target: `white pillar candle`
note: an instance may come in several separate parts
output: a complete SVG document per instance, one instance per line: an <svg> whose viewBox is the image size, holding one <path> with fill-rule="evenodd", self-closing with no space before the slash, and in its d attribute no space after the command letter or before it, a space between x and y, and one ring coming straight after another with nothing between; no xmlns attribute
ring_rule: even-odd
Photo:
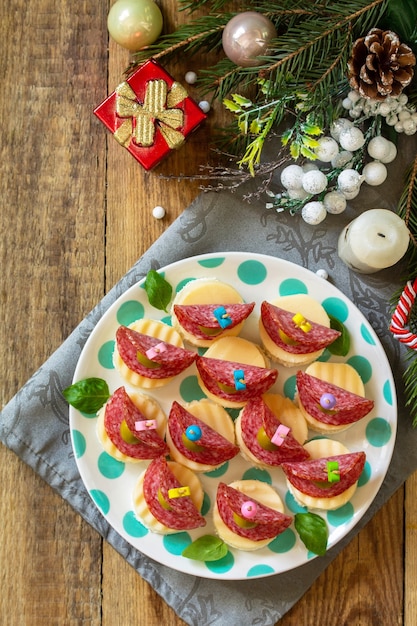
<svg viewBox="0 0 417 626"><path fill-rule="evenodd" d="M409 231L403 219L395 213L386 209L372 209L364 212L345 227L340 235L338 242L338 254L342 261L350 268L361 273L374 273L380 270L391 266L398 262L406 253L409 243Z"/></svg>

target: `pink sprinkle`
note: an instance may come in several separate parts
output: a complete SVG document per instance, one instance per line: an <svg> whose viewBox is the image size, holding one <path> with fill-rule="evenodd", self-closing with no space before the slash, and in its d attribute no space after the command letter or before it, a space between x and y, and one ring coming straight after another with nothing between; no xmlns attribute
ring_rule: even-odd
<svg viewBox="0 0 417 626"><path fill-rule="evenodd" d="M281 446L283 443L285 438L288 434L290 430L290 428L289 428L283 424L280 424L274 434L270 441L277 446Z"/></svg>
<svg viewBox="0 0 417 626"><path fill-rule="evenodd" d="M249 519L253 518L256 514L257 510L257 506L255 502L251 501L247 501L242 504L241 509L242 516L247 519Z"/></svg>
<svg viewBox="0 0 417 626"><path fill-rule="evenodd" d="M138 431L144 431L152 429L156 429L157 425L156 420L152 419L154 420L139 420L135 422L135 429Z"/></svg>
<svg viewBox="0 0 417 626"><path fill-rule="evenodd" d="M151 360L155 358L158 354L163 352L167 349L164 343L160 342L153 347L149 349L145 352L147 358Z"/></svg>

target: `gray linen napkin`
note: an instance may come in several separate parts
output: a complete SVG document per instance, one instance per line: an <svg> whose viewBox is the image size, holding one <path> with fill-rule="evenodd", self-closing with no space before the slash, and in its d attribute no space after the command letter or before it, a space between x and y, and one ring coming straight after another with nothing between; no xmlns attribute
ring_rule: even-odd
<svg viewBox="0 0 417 626"><path fill-rule="evenodd" d="M403 402L401 374L405 366L399 344L387 331L390 310L388 302L395 289L401 287L398 267L367 276L352 273L339 259L336 251L338 234L349 220L358 213L353 204L342 216L330 216L318 227L307 226L301 219L265 208L265 199L243 202L241 193L247 188L235 194L225 191L204 193L198 197L74 331L62 345L15 396L3 410L0 423L0 439L40 475L88 521L156 590L186 623L194 626L273 625L291 608L332 560L417 467L417 430L413 430ZM79 475L71 448L68 419L68 408L60 392L71 383L75 366L86 339L100 318L117 297L148 272L183 258L206 252L219 252L232 250L263 253L286 259L315 271L319 269L327 270L330 280L352 300L368 319L381 339L395 373L399 396L399 418L398 437L391 466L381 489L367 513L353 531L323 557L316 558L295 571L257 580L217 582L213 579L202 579L178 572L157 563L135 550L109 526L88 495ZM389 185L383 195L385 208L393 208L398 191Z"/></svg>

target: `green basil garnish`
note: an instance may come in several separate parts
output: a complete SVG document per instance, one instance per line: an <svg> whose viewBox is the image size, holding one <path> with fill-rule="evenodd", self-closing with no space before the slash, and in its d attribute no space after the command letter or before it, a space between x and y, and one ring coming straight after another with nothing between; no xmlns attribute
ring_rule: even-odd
<svg viewBox="0 0 417 626"><path fill-rule="evenodd" d="M198 538L190 544L183 550L182 555L183 556L190 559L202 561L216 561L226 556L228 549L226 545L222 540L215 536L209 535L205 535Z"/></svg>
<svg viewBox="0 0 417 626"><path fill-rule="evenodd" d="M147 275L145 280L144 287L150 304L157 309L167 312L167 308L172 296L172 286L155 270L150 270Z"/></svg>
<svg viewBox="0 0 417 626"><path fill-rule="evenodd" d="M106 381L100 378L90 377L77 382L64 389L62 393L67 402L76 409L88 414L94 414L106 403L110 396L109 388Z"/></svg>
<svg viewBox="0 0 417 626"><path fill-rule="evenodd" d="M330 322L330 327L334 330L341 332L341 335L333 342L327 347L330 353L336 356L346 356L350 349L350 336L348 331L345 325L336 318L334 316L328 315Z"/></svg>
<svg viewBox="0 0 417 626"><path fill-rule="evenodd" d="M294 521L295 527L302 541L308 550L315 554L322 556L327 552L328 530L325 520L320 516L314 513L309 512L307 513L299 513L295 514Z"/></svg>

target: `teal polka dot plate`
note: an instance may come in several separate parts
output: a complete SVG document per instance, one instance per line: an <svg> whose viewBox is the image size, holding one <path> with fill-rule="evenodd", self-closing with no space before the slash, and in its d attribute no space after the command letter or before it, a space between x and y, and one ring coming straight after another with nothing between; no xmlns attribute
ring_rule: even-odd
<svg viewBox="0 0 417 626"><path fill-rule="evenodd" d="M374 410L359 422L334 437L352 451L365 450L366 466L351 501L336 511L319 511L329 528L329 547L334 546L356 525L371 504L383 481L391 460L396 434L397 412L394 381L386 355L374 331L366 319L341 291L309 270L283 260L263 255L234 252L224 252L202 255L180 261L161 269L160 273L172 285L174 295L183 284L195 278L213 277L233 285L247 302L256 302L254 311L245 323L241 336L259 344L258 323L261 301L298 293L309 295L321 303L328 314L339 318L351 335L351 351L344 357L333 357L326 354L326 359L348 363L357 370L364 383L366 396L374 400ZM313 558L299 538L293 525L266 547L256 551L244 552L231 548L220 561L199 562L181 556L183 549L199 536L214 533L212 514L219 480L227 483L244 478L260 480L272 486L280 496L286 513L293 516L306 508L297 504L289 492L281 468L261 470L252 467L239 455L215 471L199 475L204 491L203 514L208 525L201 529L162 536L151 532L135 517L132 502L132 493L139 476L146 469L146 463L130 463L117 461L105 453L96 435L96 417L81 413L70 406L70 428L75 459L87 491L100 512L114 529L131 545L155 560L176 570L200 577L230 580L266 577L299 567ZM74 382L93 376L106 379L111 392L124 384L114 367L112 358L117 327L142 318L154 318L170 324L170 316L150 306L142 281L130 288L108 309L90 335L81 354L74 376ZM204 397L193 365L163 388L147 393L155 399L167 416L173 399L184 403ZM273 363L280 373L272 391L294 399L296 368L286 368ZM310 431L310 438L317 435Z"/></svg>

